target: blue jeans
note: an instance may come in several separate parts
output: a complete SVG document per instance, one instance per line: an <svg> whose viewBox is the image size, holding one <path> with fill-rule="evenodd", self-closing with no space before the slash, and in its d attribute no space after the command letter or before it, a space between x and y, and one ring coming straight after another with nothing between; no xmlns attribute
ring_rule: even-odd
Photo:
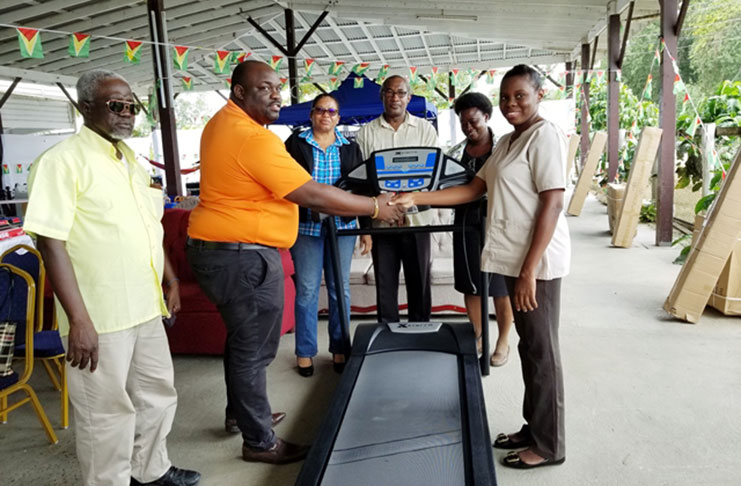
<svg viewBox="0 0 741 486"><path fill-rule="evenodd" d="M323 269L327 287L329 306L329 320L328 327L330 342L329 349L330 353L339 354L343 352L342 343L341 324L337 300L337 289L334 276L326 227L322 224L322 232L320 237L299 235L296 242L290 251L294 262L296 290L295 311L295 354L299 357L314 357L317 353L318 299ZM351 261L356 239L356 236L339 236L338 245L346 308L345 311L349 322L350 310L350 292L349 281Z"/></svg>

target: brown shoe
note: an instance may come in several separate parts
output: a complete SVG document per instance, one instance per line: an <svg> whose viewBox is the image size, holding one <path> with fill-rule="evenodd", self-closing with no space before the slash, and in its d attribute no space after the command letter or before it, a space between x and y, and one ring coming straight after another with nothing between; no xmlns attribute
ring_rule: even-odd
<svg viewBox="0 0 741 486"><path fill-rule="evenodd" d="M237 423L236 419L232 418L227 418L225 421L225 432L235 434L241 433ZM272 414L272 426L274 427L284 420L286 416L286 412L277 412Z"/></svg>
<svg viewBox="0 0 741 486"><path fill-rule="evenodd" d="M309 450L309 446L294 444L277 438L275 443L269 450L256 450L246 446L242 447L243 460L250 462L261 462L273 464L285 464L295 462L305 458Z"/></svg>

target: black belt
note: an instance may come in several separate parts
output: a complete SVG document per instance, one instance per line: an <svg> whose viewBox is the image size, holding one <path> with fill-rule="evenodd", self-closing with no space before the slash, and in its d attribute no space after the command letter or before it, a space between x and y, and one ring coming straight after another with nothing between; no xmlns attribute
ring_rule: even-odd
<svg viewBox="0 0 741 486"><path fill-rule="evenodd" d="M188 237L187 242L187 246L198 249L219 250L230 250L234 251L247 250L256 250L273 249L273 247L252 243L227 242L205 241Z"/></svg>

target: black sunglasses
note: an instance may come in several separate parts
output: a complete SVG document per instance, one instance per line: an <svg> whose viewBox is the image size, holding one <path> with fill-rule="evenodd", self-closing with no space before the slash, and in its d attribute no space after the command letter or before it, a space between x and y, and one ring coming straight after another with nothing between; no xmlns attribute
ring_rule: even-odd
<svg viewBox="0 0 741 486"><path fill-rule="evenodd" d="M328 114L330 117L334 116L338 114L338 110L333 108L329 108L327 109L319 107L315 107L312 111L313 111L318 115L320 116L324 114Z"/></svg>
<svg viewBox="0 0 741 486"><path fill-rule="evenodd" d="M139 114L142 108L135 102L130 102L118 100L108 100L105 104L110 111L117 114L122 114L126 112L130 114L135 116Z"/></svg>

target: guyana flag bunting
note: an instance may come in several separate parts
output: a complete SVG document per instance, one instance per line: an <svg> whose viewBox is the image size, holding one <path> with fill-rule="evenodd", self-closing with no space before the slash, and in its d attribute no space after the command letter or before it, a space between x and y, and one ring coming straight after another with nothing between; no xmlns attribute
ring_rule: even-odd
<svg viewBox="0 0 741 486"><path fill-rule="evenodd" d="M437 66L433 66L431 69L432 75L437 77L439 69Z"/></svg>
<svg viewBox="0 0 741 486"><path fill-rule="evenodd" d="M125 40L125 46L124 61L128 63L134 64L138 64L141 59L141 53L142 41Z"/></svg>
<svg viewBox="0 0 741 486"><path fill-rule="evenodd" d="M344 61L334 61L330 67L329 70L329 75L331 76L335 76L339 75L340 71L341 71L344 64L345 64Z"/></svg>
<svg viewBox="0 0 741 486"><path fill-rule="evenodd" d="M331 91L333 91L339 88L340 82L338 78L337 77L333 77L331 78L330 79L329 86Z"/></svg>
<svg viewBox="0 0 741 486"><path fill-rule="evenodd" d="M363 88L364 86L364 78L362 77L357 77L355 78L354 79L354 88Z"/></svg>
<svg viewBox="0 0 741 486"><path fill-rule="evenodd" d="M286 77L281 77L280 80L280 87L281 89L284 88L288 80L288 78Z"/></svg>
<svg viewBox="0 0 741 486"><path fill-rule="evenodd" d="M231 89L232 83L232 78L226 78L225 80L225 84L227 88L227 89Z"/></svg>
<svg viewBox="0 0 741 486"><path fill-rule="evenodd" d="M314 59L306 58L308 59L304 59L304 64L305 74L304 78L307 79L311 78L312 72L315 65L315 61Z"/></svg>
<svg viewBox="0 0 741 486"><path fill-rule="evenodd" d="M70 34L68 52L71 57L85 58L89 58L89 53L91 38L91 34L76 33Z"/></svg>
<svg viewBox="0 0 741 486"><path fill-rule="evenodd" d="M229 74L229 61L231 57L231 51L221 50L217 50L214 59L214 64L213 69L214 73L219 74Z"/></svg>
<svg viewBox="0 0 741 486"><path fill-rule="evenodd" d="M21 174L23 172L22 168L22 164L16 164L16 173Z"/></svg>
<svg viewBox="0 0 741 486"><path fill-rule="evenodd" d="M649 100L652 96L652 75L649 73L647 77L647 80L642 94L641 99L648 98Z"/></svg>
<svg viewBox="0 0 741 486"><path fill-rule="evenodd" d="M453 86L457 86L458 82L459 69L452 69L451 72L451 83Z"/></svg>
<svg viewBox="0 0 741 486"><path fill-rule="evenodd" d="M489 84L494 84L494 76L496 72L496 70L494 69L489 69L491 70L487 70L486 79L486 83Z"/></svg>
<svg viewBox="0 0 741 486"><path fill-rule="evenodd" d="M681 113L684 113L688 104L689 100L689 93L685 92L685 94L682 102L682 106Z"/></svg>
<svg viewBox="0 0 741 486"><path fill-rule="evenodd" d="M2 169L3 174L9 174L9 169L8 164L3 164Z"/></svg>
<svg viewBox="0 0 741 486"><path fill-rule="evenodd" d="M370 63L366 62L362 62L357 64L353 66L352 71L354 73L358 76L363 76L370 66Z"/></svg>
<svg viewBox="0 0 741 486"><path fill-rule="evenodd" d="M283 56L272 56L269 64L275 71L279 71L281 65L283 60Z"/></svg>
<svg viewBox="0 0 741 486"><path fill-rule="evenodd" d="M182 80L182 86L184 91L191 91L193 87L192 82L192 77L184 77L180 79Z"/></svg>
<svg viewBox="0 0 741 486"><path fill-rule="evenodd" d="M410 83L414 84L417 80L417 67L415 66L410 66L409 69L410 74L409 79L410 79Z"/></svg>
<svg viewBox="0 0 741 486"><path fill-rule="evenodd" d="M173 63L175 68L179 70L187 70L188 60L188 56L191 49L185 46L173 46Z"/></svg>
<svg viewBox="0 0 741 486"><path fill-rule="evenodd" d="M387 75L389 70L389 65L385 63L379 71L376 78L376 82L379 83L383 81Z"/></svg>
<svg viewBox="0 0 741 486"><path fill-rule="evenodd" d="M702 123L701 118L700 120L699 116L695 115L687 131L688 135L692 138L693 138L695 134L697 129Z"/></svg>
<svg viewBox="0 0 741 486"><path fill-rule="evenodd" d="M596 72L596 78L598 82L601 82L604 78L604 74L605 74L603 70L600 70Z"/></svg>
<svg viewBox="0 0 741 486"><path fill-rule="evenodd" d="M21 56L24 58L32 58L43 59L43 50L39 31L36 29L24 28L20 27L16 29L18 37Z"/></svg>
<svg viewBox="0 0 741 486"><path fill-rule="evenodd" d="M675 74L675 76L673 84L673 94L676 95L686 90L685 86L679 74Z"/></svg>
<svg viewBox="0 0 741 486"><path fill-rule="evenodd" d="M238 64L244 62L251 54L251 52L238 51L234 51L232 52L231 61L229 61L233 64Z"/></svg>

